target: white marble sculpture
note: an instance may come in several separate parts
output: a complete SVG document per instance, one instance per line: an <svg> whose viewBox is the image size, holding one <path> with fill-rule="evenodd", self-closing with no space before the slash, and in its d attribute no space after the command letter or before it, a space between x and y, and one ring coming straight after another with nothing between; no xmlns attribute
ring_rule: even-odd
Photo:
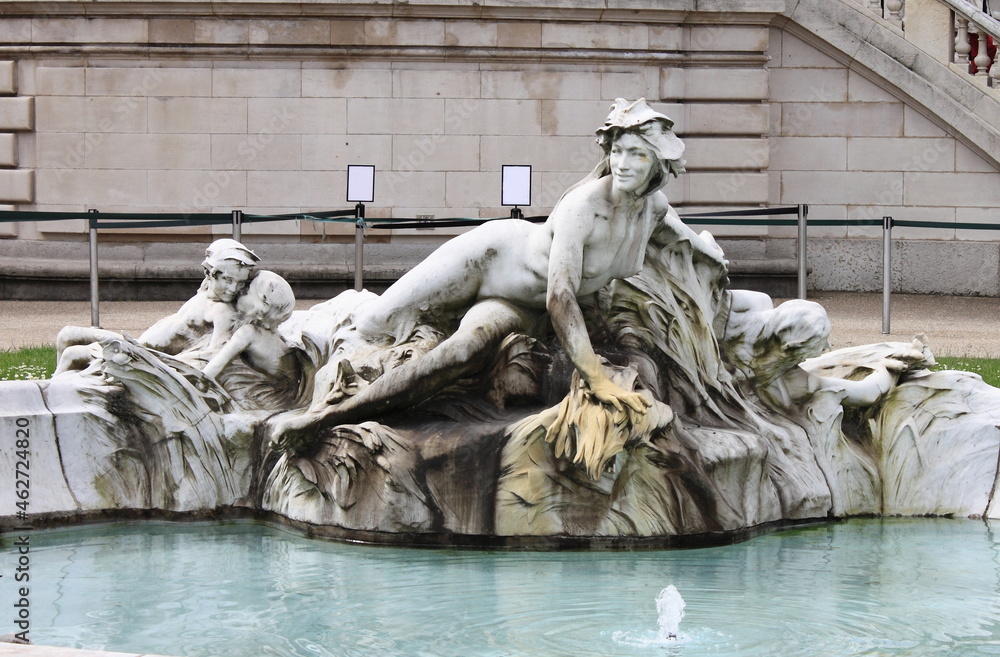
<svg viewBox="0 0 1000 657"><path fill-rule="evenodd" d="M362 540L446 544L521 541L662 540L695 535L722 536L775 522L879 513L1000 516L995 496L1000 448L1000 391L965 373L928 371L934 359L924 342L890 343L827 352L830 324L821 305L791 300L775 307L765 294L728 289L727 261L709 233L696 234L682 223L661 190L682 168L683 147L668 118L645 104L618 99L597 135L602 158L595 170L563 195L545 224L495 220L449 241L382 294L349 291L305 311L295 311L291 288L241 244L223 239L208 248L203 288L177 312L135 340L113 332L69 327L60 334L60 372L50 381L0 383L4 421L32 425L39 477L31 513L63 521L132 509L212 514L260 513L328 535ZM11 518L15 509L0 506L0 518ZM0 451L0 469L15 457Z"/></svg>
<svg viewBox="0 0 1000 657"><path fill-rule="evenodd" d="M206 251L202 265L205 277L197 293L174 314L159 320L139 337L138 344L172 355L208 347L205 343L206 337L211 340L214 351L230 336L237 317L236 300L245 291L249 281L255 274L259 258L243 245L233 239L221 239L212 243ZM84 367L92 362L94 354L91 345L105 339L121 337L113 332L94 328L68 326L61 330L57 338L58 363L56 373Z"/></svg>
<svg viewBox="0 0 1000 657"><path fill-rule="evenodd" d="M620 388L607 376L591 343L579 301L593 295L613 280L635 275L642 269L647 244L655 229L670 230L688 238L693 247L722 263L722 252L692 233L673 213L661 188L682 169L683 145L672 131L673 121L649 108L644 99L630 104L620 98L597 136L606 155L592 174L566 192L543 225L516 219L490 222L447 242L382 294L359 305L352 314L353 340L390 347L409 341L418 328L426 325L447 336L423 354L381 375L351 396L318 397L307 413L292 415L273 424L277 443L292 447L311 438L317 427L341 424L423 401L454 381L480 370L508 334L534 334L547 319L594 401L642 413L650 403L642 394Z"/></svg>

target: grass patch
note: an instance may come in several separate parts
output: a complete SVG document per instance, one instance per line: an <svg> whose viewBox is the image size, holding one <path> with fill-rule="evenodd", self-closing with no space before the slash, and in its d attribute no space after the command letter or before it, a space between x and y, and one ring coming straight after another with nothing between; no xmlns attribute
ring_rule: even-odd
<svg viewBox="0 0 1000 657"><path fill-rule="evenodd" d="M0 380L26 380L47 379L51 377L56 365L56 350L54 346L38 346L14 350L0 351Z"/></svg>
<svg viewBox="0 0 1000 657"><path fill-rule="evenodd" d="M1000 359L965 357L934 357L938 364L933 370L961 370L975 373L981 376L986 383L995 387L1000 387Z"/></svg>

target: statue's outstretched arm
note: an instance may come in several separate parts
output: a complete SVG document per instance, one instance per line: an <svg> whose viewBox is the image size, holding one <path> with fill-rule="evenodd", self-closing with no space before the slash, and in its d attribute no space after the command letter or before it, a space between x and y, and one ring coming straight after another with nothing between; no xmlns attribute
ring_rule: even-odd
<svg viewBox="0 0 1000 657"><path fill-rule="evenodd" d="M645 412L650 402L639 393L627 391L612 382L606 374L592 346L577 296L582 281L585 241L590 232L588 213L576 208L568 208L564 216L560 217L554 229L550 255L546 299L546 307L550 315L553 328L567 354L597 400L610 404L619 409L625 404L637 412Z"/></svg>
<svg viewBox="0 0 1000 657"><path fill-rule="evenodd" d="M828 389L842 391L843 397L841 402L844 406L861 407L873 405L880 401L885 394L896 385L901 374L911 366L899 359L888 357L873 365L871 373L860 380L852 380L809 373L812 389Z"/></svg>
<svg viewBox="0 0 1000 657"><path fill-rule="evenodd" d="M106 339L121 337L119 333L104 329L89 327L66 326L59 331L56 340L56 345L57 357L61 357L64 351L69 347L81 345L86 345Z"/></svg>
<svg viewBox="0 0 1000 657"><path fill-rule="evenodd" d="M188 327L196 306L202 306L202 299L196 297L187 301L176 313L160 319L139 336L138 342L150 348L172 354L180 350L184 337L188 331Z"/></svg>
<svg viewBox="0 0 1000 657"><path fill-rule="evenodd" d="M806 361L797 368L809 374L811 390L823 388L843 391L842 403L846 406L865 406L875 404L898 383L901 376L907 372L921 371L935 364L933 356L919 337L912 344L892 343L839 350ZM869 372L865 377L859 379L856 372ZM816 364L824 364L825 368L817 369ZM829 372L841 372L831 376ZM841 367L835 367L839 360ZM827 372L820 375L819 371Z"/></svg>
<svg viewBox="0 0 1000 657"><path fill-rule="evenodd" d="M664 197L661 201L665 207L662 220L655 230L651 240L656 244L667 245L681 241L688 241L695 253L700 254L710 261L724 266L728 264L724 257L724 253L715 241L714 237L708 232L696 233L682 221L674 208L668 205Z"/></svg>

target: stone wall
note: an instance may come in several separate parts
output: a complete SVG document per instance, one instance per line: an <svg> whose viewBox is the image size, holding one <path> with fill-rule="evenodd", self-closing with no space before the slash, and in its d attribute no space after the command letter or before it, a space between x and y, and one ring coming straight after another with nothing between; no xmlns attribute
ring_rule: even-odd
<svg viewBox="0 0 1000 657"><path fill-rule="evenodd" d="M997 215L1000 192L1000 171L969 144L949 134L949 126L925 108L903 100L887 81L874 80L788 31L775 30L770 41L771 161L771 204L808 203L811 219L852 220L880 220L887 215L903 221L998 224L998 231L939 228L894 227L893 281L896 292L949 293L995 296L1000 294L1000 222ZM876 291L882 288L882 228L866 226L811 227L809 237L810 286L816 289ZM770 235L795 236L787 229L772 228Z"/></svg>
<svg viewBox="0 0 1000 657"><path fill-rule="evenodd" d="M233 4L67 0L61 3L0 3L0 203L28 210L279 213L346 208L346 166L376 165L376 201L368 205L368 217L496 217L510 213L499 201L502 164L532 165L532 214L546 214L568 185L581 178L598 159L593 134L615 97L646 97L677 121L676 130L686 140L688 172L665 190L681 211L809 203L812 219L882 218L966 222L989 222L1000 198L998 165L936 113L839 46L826 23L803 13L814 0L699 3L689 0L632 3L628 10L608 9L600 2L472 5L309 3L275 0ZM921 254L913 264L899 260L899 290L1000 295L1000 250L997 232L898 228L897 237L920 242L900 252ZM818 289L880 289L880 231L853 227L813 229L810 234L810 287ZM734 260L790 258L794 252L791 230L744 225L713 227ZM284 221L244 227L247 243L351 242L354 225ZM83 221L0 224L0 236L28 241L85 240ZM205 241L229 228L190 227L181 229L101 232L105 241ZM391 243L435 241L462 229L371 231L368 240ZM825 4L867 25L875 20L836 0ZM958 287L929 271L959 266ZM960 266L973 257L977 266L974 276Z"/></svg>
<svg viewBox="0 0 1000 657"><path fill-rule="evenodd" d="M546 213L566 187L582 177L599 159L593 135L615 97L670 99L664 108L688 142L690 173L668 191L675 203L755 205L767 202L767 175L756 170L740 187L726 186L726 171L767 148L766 25L678 25L674 13L592 23L579 20L586 14L515 11L518 20L478 21L432 17L405 19L313 16L308 18L124 18L6 21L5 41L72 44L53 53L40 48L17 59L18 93L35 99L34 126L19 135L22 167L34 169L35 193L11 198L23 209L161 212L246 210L257 214L345 208L347 164L374 164L377 170L375 202L367 209L372 217L493 217L509 213L500 203L500 171L503 164L532 165L533 213ZM81 231L81 222L22 226L21 237L37 239ZM275 237L315 238L324 227L285 223L260 228ZM325 233L353 232L326 225Z"/></svg>

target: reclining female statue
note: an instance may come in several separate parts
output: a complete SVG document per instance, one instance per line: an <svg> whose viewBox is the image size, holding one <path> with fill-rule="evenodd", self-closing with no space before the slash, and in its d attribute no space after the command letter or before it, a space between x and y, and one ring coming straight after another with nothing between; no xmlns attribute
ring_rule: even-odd
<svg viewBox="0 0 1000 657"><path fill-rule="evenodd" d="M360 421L426 400L450 384L487 366L502 340L512 332L531 333L548 312L555 334L595 400L643 414L651 402L640 393L623 389L610 380L592 346L578 299L591 295L612 281L639 273L651 235L662 224L718 262L723 255L679 221L660 189L682 169L683 144L672 131L673 121L648 107L644 98L632 103L619 98L597 136L605 156L593 172L563 195L543 225L516 219L491 221L445 243L383 293L355 309L351 329L358 334L345 339L392 346L407 340L417 327L431 325L449 335L430 350L386 372L350 397L318 391L309 410L278 415L271 420L272 441L281 449L300 449L310 442L319 428Z"/></svg>

